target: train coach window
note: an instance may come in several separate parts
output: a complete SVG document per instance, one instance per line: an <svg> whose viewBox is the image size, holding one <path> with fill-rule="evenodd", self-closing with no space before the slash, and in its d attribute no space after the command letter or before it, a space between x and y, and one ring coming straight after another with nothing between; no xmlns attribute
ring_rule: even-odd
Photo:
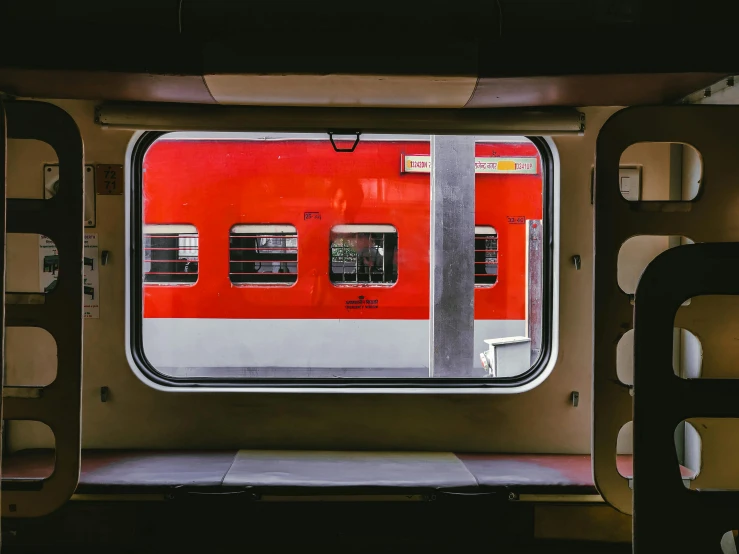
<svg viewBox="0 0 739 554"><path fill-rule="evenodd" d="M332 140L326 132L182 132L142 133L130 150L131 164L129 252L145 252L129 258L129 354L134 372L160 386L202 390L213 388L329 387L344 388L484 387L517 390L550 372L555 360L557 261L555 159L550 141L534 137L369 133Z"/></svg>
<svg viewBox="0 0 739 554"><path fill-rule="evenodd" d="M338 225L331 230L329 275L331 282L337 285L366 284L375 285L396 283L398 276L397 252L398 248L398 238L396 229L390 225Z"/></svg>
<svg viewBox="0 0 739 554"><path fill-rule="evenodd" d="M498 238L497 231L492 226L475 226L475 286L482 287L494 285L497 281L498 271Z"/></svg>
<svg viewBox="0 0 739 554"><path fill-rule="evenodd" d="M145 225L143 241L144 265L144 283L172 285L196 283L198 276L198 265L199 255L198 234L196 228L191 225Z"/></svg>
<svg viewBox="0 0 739 554"><path fill-rule="evenodd" d="M296 228L290 225L236 225L231 230L229 236L229 277L233 284L291 284L297 282L298 272L298 238Z"/></svg>

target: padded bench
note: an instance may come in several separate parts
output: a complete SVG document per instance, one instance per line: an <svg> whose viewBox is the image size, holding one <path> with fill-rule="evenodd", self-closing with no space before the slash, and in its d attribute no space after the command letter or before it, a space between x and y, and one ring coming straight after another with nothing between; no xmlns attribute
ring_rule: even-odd
<svg viewBox="0 0 739 554"><path fill-rule="evenodd" d="M541 500L571 495L585 501L598 501L599 497L592 478L590 455L485 454L437 452L360 452L326 451L213 450L201 451L105 450L84 450L77 495L154 493L158 494L212 492L251 491L258 495L422 494L433 492L463 493L506 492L512 499L539 496ZM7 486L21 486L29 481L47 478L53 470L54 450L30 449L6 455L3 460L3 478ZM622 475L631 476L632 456L619 456L618 465ZM696 475L682 467L683 479L691 479Z"/></svg>

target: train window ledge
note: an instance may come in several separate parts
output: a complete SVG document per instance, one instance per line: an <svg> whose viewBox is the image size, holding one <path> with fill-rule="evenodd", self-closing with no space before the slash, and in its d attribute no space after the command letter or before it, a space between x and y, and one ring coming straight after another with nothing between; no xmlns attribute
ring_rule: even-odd
<svg viewBox="0 0 739 554"><path fill-rule="evenodd" d="M429 292L412 279L432 273L422 248L429 235L428 225L430 162L428 135L366 135L357 151L374 152L394 173L345 152L326 162L310 150L328 135L294 133L284 143L297 152L279 151L280 139L263 133L192 133L143 131L135 134L128 147L126 180L127 232L127 295L126 354L132 370L145 384L162 391L218 392L479 393L521 393L539 386L552 372L558 349L558 295L559 159L552 139L544 137L475 137L475 206L495 206L503 203L481 195L481 182L501 187L516 174L539 179L541 202L538 210L527 213L500 218L478 213L471 250L476 311L510 304L505 287L509 287L508 265L525 267L528 288L535 281L541 294L520 294L521 299L538 298L540 312L534 336L528 320L531 306L521 306L525 316L474 316L475 336L471 362L476 369L460 368L459 374L432 376L432 359L423 360L412 348L429 352L429 321L414 303ZM210 145L234 150L218 158L210 176L214 187L202 184L209 176L202 163L208 156L176 151L182 143L195 148L202 138ZM489 343L488 359L505 359L506 350L520 358L516 371L487 372L475 361L483 338ZM541 241L538 275L531 276L530 240ZM362 183L354 188L331 187L331 171L337 167L346 174L332 181ZM261 163L257 154L243 151L257 143L264 149ZM189 223L151 225L148 221L184 221L191 214ZM355 190L367 212L357 212ZM174 197L189 189L194 192L184 201ZM176 263L188 266L187 272L170 270ZM293 297L298 288L306 290L299 303ZM360 268L359 259L370 258L370 265ZM409 202L413 185L419 193ZM202 329L186 329L195 321ZM156 287L151 284L193 285ZM279 223L249 223L260 219ZM271 218L281 209L285 217ZM155 204L160 196L170 203ZM212 356L205 364L197 357ZM327 186L325 199L318 191ZM322 316L310 311L319 306Z"/></svg>

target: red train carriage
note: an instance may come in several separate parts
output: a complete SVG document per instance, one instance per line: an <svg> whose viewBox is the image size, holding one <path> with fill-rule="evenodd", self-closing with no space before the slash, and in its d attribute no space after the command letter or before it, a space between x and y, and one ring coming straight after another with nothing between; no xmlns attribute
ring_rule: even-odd
<svg viewBox="0 0 739 554"><path fill-rule="evenodd" d="M428 367L430 147L428 140L363 140L353 153L336 153L327 140L253 140L168 139L166 135L151 146L144 159L144 337L147 355L157 368L176 374L211 365L215 371L272 371L293 368L397 369L422 371ZM475 343L483 349L482 339L526 335L527 221L542 219L542 174L539 153L533 144L523 139L516 142L478 142L476 148L475 250Z"/></svg>

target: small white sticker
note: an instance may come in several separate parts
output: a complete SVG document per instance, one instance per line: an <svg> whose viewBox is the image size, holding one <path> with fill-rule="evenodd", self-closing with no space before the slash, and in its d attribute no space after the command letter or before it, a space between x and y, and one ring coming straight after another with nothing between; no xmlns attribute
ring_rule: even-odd
<svg viewBox="0 0 739 554"><path fill-rule="evenodd" d="M83 288L84 306L83 313L85 319L99 319L99 272L98 239L97 234L87 233L84 236L84 269ZM40 288L41 292L50 292L56 284L59 268L59 257L57 249L52 240L42 234L39 239L39 266Z"/></svg>

